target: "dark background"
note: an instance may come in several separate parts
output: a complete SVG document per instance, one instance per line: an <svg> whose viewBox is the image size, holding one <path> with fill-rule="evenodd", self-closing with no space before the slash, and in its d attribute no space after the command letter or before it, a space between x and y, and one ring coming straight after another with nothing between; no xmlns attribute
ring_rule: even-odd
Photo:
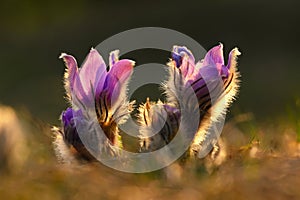
<svg viewBox="0 0 300 200"><path fill-rule="evenodd" d="M64 99L64 90L62 82L64 67L63 62L57 58L61 52L71 53L81 63L90 49L109 37L120 32L133 28L148 26L164 27L179 31L193 38L208 50L219 42L224 43L225 59L233 47L238 46L242 54L239 60L239 68L242 74L242 86L238 100L232 108L232 112L253 112L258 119L271 119L277 116L285 117L287 107L294 104L300 96L300 52L299 47L300 23L300 1L253 1L249 2L232 0L218 1L151 1L81 1L77 0L69 1L12 1L0 2L0 70L0 103L11 105L19 109L27 109L35 116L50 123L58 124L58 118L61 112L67 105ZM145 54L137 53L139 62L157 61L155 52L145 50ZM163 64L167 59L160 60Z"/></svg>

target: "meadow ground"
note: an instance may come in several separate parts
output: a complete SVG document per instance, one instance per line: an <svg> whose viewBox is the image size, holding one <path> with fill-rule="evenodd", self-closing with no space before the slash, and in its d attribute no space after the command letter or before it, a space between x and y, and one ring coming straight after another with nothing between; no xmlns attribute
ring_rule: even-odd
<svg viewBox="0 0 300 200"><path fill-rule="evenodd" d="M197 159L189 161L181 168L171 167L172 175L166 176L163 170L145 174L126 174L106 167L98 163L88 164L77 166L58 164L51 146L52 139L50 126L35 119L24 113L17 116L12 110L8 109L11 115L7 115L11 122L2 122L2 126L12 126L15 134L23 134L24 138L16 137L11 141L10 145L2 145L1 164L0 195L1 199L80 199L84 198L105 199L218 199L299 199L300 195L299 187L300 183L300 151L299 134L297 124L278 119L272 123L257 123L251 113L241 114L227 121L221 137L226 145L226 159L220 166L209 166L209 162ZM6 137L2 128L2 139Z"/></svg>

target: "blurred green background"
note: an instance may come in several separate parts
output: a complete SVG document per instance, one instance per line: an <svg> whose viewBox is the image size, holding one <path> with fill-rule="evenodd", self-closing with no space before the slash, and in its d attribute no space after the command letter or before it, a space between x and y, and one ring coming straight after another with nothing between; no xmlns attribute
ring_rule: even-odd
<svg viewBox="0 0 300 200"><path fill-rule="evenodd" d="M232 110L240 112L253 112L258 119L269 119L275 116L285 117L287 113L287 105L293 105L300 96L300 52L299 48L300 22L300 1L261 1L255 0L250 2L232 0L194 1L119 1L85 1L81 0L65 1L20 1L12 0L10 1L1 1L0 6L0 102L4 104L15 106L19 109L26 108L35 116L47 122L57 124L60 113L67 105L64 99L64 90L62 82L64 67L63 62L57 58L62 51L73 54L80 64L92 46L94 47L102 41L115 34L133 28L148 26L164 27L179 31L193 38L207 49L221 42L225 45L225 59L233 47L238 46L242 52L238 65L242 75L242 83L240 95ZM138 63L158 61L163 63L167 61L167 57L156 58L156 54L150 51L144 53L137 53L138 57L131 56L138 59Z"/></svg>

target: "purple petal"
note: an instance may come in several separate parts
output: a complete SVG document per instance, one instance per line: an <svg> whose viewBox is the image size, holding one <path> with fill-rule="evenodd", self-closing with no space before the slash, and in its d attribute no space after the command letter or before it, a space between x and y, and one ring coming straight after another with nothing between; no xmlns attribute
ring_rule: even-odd
<svg viewBox="0 0 300 200"><path fill-rule="evenodd" d="M192 53L189 49L184 46L179 46L178 49L177 48L179 54L182 55L187 55L191 60L191 61L195 62L195 59Z"/></svg>
<svg viewBox="0 0 300 200"><path fill-rule="evenodd" d="M220 45L214 47L208 51L203 61L203 66L211 65L215 65L215 64L219 63L223 65L224 65L223 50L223 46L220 42Z"/></svg>
<svg viewBox="0 0 300 200"><path fill-rule="evenodd" d="M174 46L173 48L172 55L172 59L176 62L176 66L179 68L180 66L181 73L182 73L184 77L188 77L192 75L194 71L195 63L195 59L193 55L190 50L183 46Z"/></svg>
<svg viewBox="0 0 300 200"><path fill-rule="evenodd" d="M208 66L204 66L199 69L199 75L206 81L210 80L214 80L221 77L219 75L219 70L214 66L216 65L210 65Z"/></svg>
<svg viewBox="0 0 300 200"><path fill-rule="evenodd" d="M71 123L72 118L73 120L73 109L69 107L69 108L66 109L62 114L62 121L64 126L69 126Z"/></svg>
<svg viewBox="0 0 300 200"><path fill-rule="evenodd" d="M93 98L92 97L92 92L87 92L84 90L82 82L79 76L76 76L75 79L74 87L72 91L72 97L77 106L81 107L82 106L81 103L85 105L90 105L88 104L92 103ZM78 99L81 102L77 102Z"/></svg>
<svg viewBox="0 0 300 200"><path fill-rule="evenodd" d="M133 68L135 64L135 62L131 60L126 59L122 59L113 65L108 73L113 76L117 77L117 79L124 81L128 79L130 76L133 70Z"/></svg>
<svg viewBox="0 0 300 200"><path fill-rule="evenodd" d="M182 63L182 56L176 53L172 53L172 58L175 62L176 63L176 67L180 67Z"/></svg>
<svg viewBox="0 0 300 200"><path fill-rule="evenodd" d="M104 88L105 82L107 78L108 74L106 72L106 75L101 76L97 83L95 85L95 90L94 88L95 93L94 94L96 99L97 99L101 96L100 95Z"/></svg>
<svg viewBox="0 0 300 200"><path fill-rule="evenodd" d="M182 73L185 78L189 78L194 72L195 68L195 63L192 61L191 60L189 57L185 56L183 59L182 64L180 67L180 69Z"/></svg>
<svg viewBox="0 0 300 200"><path fill-rule="evenodd" d="M228 78L229 74L230 73L228 68L226 66L219 64L216 64L220 66L217 66L218 69L222 78L225 79L223 78Z"/></svg>
<svg viewBox="0 0 300 200"><path fill-rule="evenodd" d="M183 56L187 55L191 60L191 61L195 62L195 59L192 53L187 47L183 46L174 46L172 52L174 55L179 55L183 57Z"/></svg>
<svg viewBox="0 0 300 200"><path fill-rule="evenodd" d="M83 116L82 115L82 111L80 110L75 111L75 110L70 107L68 108L64 111L63 110L62 117L62 122L64 127L73 126L75 126L74 118L77 117Z"/></svg>
<svg viewBox="0 0 300 200"><path fill-rule="evenodd" d="M83 115L81 110L78 110L76 111L71 108L67 108L62 114L63 131L64 135L64 141L73 146L82 157L83 158L89 160L93 160L94 158L85 147L82 142L77 130L75 123L75 119L82 120L80 119Z"/></svg>
<svg viewBox="0 0 300 200"><path fill-rule="evenodd" d="M74 101L78 100L84 103L88 103L89 102L91 98L87 96L88 92L84 90L83 84L80 78L80 74L83 72L81 71L85 72L85 70L80 69L79 71L78 69L76 59L72 56L64 53L59 57L62 58L64 60L65 64L67 67L67 72L65 76L66 82L65 84L66 90Z"/></svg>
<svg viewBox="0 0 300 200"><path fill-rule="evenodd" d="M65 64L67 68L67 72L65 76L65 78L66 86L69 88L66 88L67 92L69 92L73 90L73 88L75 81L76 75L77 77L78 69L76 59L72 56L64 53L63 52L59 58L64 60Z"/></svg>
<svg viewBox="0 0 300 200"><path fill-rule="evenodd" d="M99 54L97 50L92 48L86 59L79 72L80 79L84 90L88 95L92 93L91 88L91 86L93 86L95 91L95 86L98 85L99 80L102 80L102 76L106 76L106 66L104 61L100 54Z"/></svg>
<svg viewBox="0 0 300 200"><path fill-rule="evenodd" d="M213 82L217 82L220 80L221 80L218 69L213 65L208 65L210 66L204 66L198 69L198 71L194 74L193 78L188 81L194 90L197 96L198 100L200 100L205 96L207 96L210 91L214 86L212 86ZM209 84L209 89L208 87Z"/></svg>
<svg viewBox="0 0 300 200"><path fill-rule="evenodd" d="M107 103L113 105L115 101L117 101L121 91L121 88L127 84L124 84L128 81L133 71L134 62L130 60L124 59L123 59L114 64L108 73L108 74L105 81L103 89L107 92Z"/></svg>
<svg viewBox="0 0 300 200"><path fill-rule="evenodd" d="M193 55L189 49L188 49L184 46L174 46L172 52L172 59L176 62L176 66L179 67L182 65L182 60L184 57L188 57L191 63L195 63L195 59Z"/></svg>
<svg viewBox="0 0 300 200"><path fill-rule="evenodd" d="M97 88L95 95L95 98L96 102L103 104L106 110L109 110L113 104L112 103L112 94L114 93L118 93L120 92L119 88L120 87L116 88L116 84L118 84L118 79L114 76L108 73L103 82L102 87L100 85Z"/></svg>

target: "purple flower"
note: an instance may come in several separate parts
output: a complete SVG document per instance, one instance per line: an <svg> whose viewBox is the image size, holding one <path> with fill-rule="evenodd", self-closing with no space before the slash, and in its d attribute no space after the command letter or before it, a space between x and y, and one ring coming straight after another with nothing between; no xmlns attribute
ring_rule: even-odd
<svg viewBox="0 0 300 200"><path fill-rule="evenodd" d="M208 51L203 60L197 61L190 50L182 46L173 46L172 58L168 65L170 66L168 79L163 85L167 98L166 105L170 105L177 109L186 113L191 113L200 112L199 119L198 121L194 119L188 119L181 123L185 127L189 127L193 124L198 123L198 130L194 133L192 133L194 138L190 148L190 152L193 153L201 152L201 146L205 140L210 140L207 142L213 146L218 146L211 142L216 140L215 135L208 131L212 123L224 118L227 110L237 94L239 86L239 73L237 70L237 56L241 54L236 47L230 52L227 65L225 63L223 53L223 45L219 44ZM174 133L178 129L174 128L170 131L174 136ZM192 98L195 94L197 98ZM168 115L173 113L169 112ZM168 118L172 116L171 114ZM160 137L164 138L165 136Z"/></svg>
<svg viewBox="0 0 300 200"><path fill-rule="evenodd" d="M173 46L172 59L168 64L170 66L168 79L163 85L167 98L166 103L158 102L156 103L148 101L139 108L139 120L141 125L140 129L141 139L141 151L157 150L171 141L181 125L186 128L192 127L191 124L198 124L198 131L190 131L186 130L185 138L194 137L191 151L196 151L200 149L194 148L195 144L200 148L199 145L207 136L207 130L211 122L217 120L222 117L232 100L235 96L238 88L238 79L239 75L236 69L236 57L240 54L238 50L234 49L230 52L228 64L225 65L223 54L223 45L221 44L208 51L203 60L196 62L194 57L191 51L185 47L177 46ZM182 115L181 111L185 111L185 117L193 116L200 111L199 119L192 118L181 120ZM159 132L154 136L148 138L149 132ZM155 126L161 127L161 123L165 125L159 131ZM166 121L163 120L163 114L166 114ZM191 98L192 95L196 95L197 98Z"/></svg>
<svg viewBox="0 0 300 200"><path fill-rule="evenodd" d="M78 68L77 63L74 57L70 55L64 53L60 56L65 62L67 68L65 76L65 87L67 94L71 99L75 98L81 103L85 105L89 105L95 101L95 97L99 97L104 90L108 98L107 101L112 103L118 99L116 98L112 99L113 97L117 97L121 91L122 85L127 82L132 73L134 63L135 62L127 59L118 60L118 51L111 52L110 57L110 64L108 70L103 59L96 49L91 49L91 50L81 68Z"/></svg>
<svg viewBox="0 0 300 200"><path fill-rule="evenodd" d="M133 61L126 59L118 60L118 52L117 50L110 53L109 62L109 67L107 68L103 59L96 49L91 49L91 50L81 68L78 68L77 63L74 57L64 53L60 56L64 61L67 68L65 75L65 87L67 95L72 107L66 109L62 114L63 138L66 144L74 147L81 156L89 159L91 156L82 143L77 131L75 124L76 119L77 121L89 123L93 121L93 117L94 115L106 136L101 136L99 141L100 145L108 145L121 146L120 135L119 137L117 124L123 123L126 118L131 112L132 103L128 102L126 92L127 85L133 71L134 63ZM83 134L90 134L88 132Z"/></svg>
<svg viewBox="0 0 300 200"><path fill-rule="evenodd" d="M180 110L172 105L169 105L160 101L156 102L151 102L148 97L146 103L139 107L139 113L138 117L140 124L140 151L145 152L150 151L154 151L163 147L169 143L175 136L178 130L180 118Z"/></svg>
<svg viewBox="0 0 300 200"><path fill-rule="evenodd" d="M172 54L172 59L171 65L175 65L176 67L180 69L184 77L190 81L194 80L202 75L198 72L204 68L210 68L210 70L205 70L202 72L211 73L215 76L213 69L217 70L218 74L224 79L227 79L235 66L236 64L236 58L240 53L237 48L232 50L229 55L228 63L226 66L224 62L223 51L223 44L214 47L208 51L203 60L199 61L195 64L195 59L192 53L185 47L174 46Z"/></svg>
<svg viewBox="0 0 300 200"><path fill-rule="evenodd" d="M227 87L233 82L235 82L235 89L237 89L237 84L239 75L236 70L236 58L240 53L237 48L233 49L230 53L227 65L225 65L223 54L223 45L221 44L214 47L208 51L203 60L196 62L192 52L185 47L174 46L172 53L172 59L169 65L172 68L176 68L170 70L170 80L166 83L165 88L167 90L167 94L170 93L176 94L180 97L184 92L178 88L183 88L191 86L195 92L200 103L204 98L218 98L219 94L230 88ZM176 101L172 95L173 94L168 95L170 101ZM177 80L182 81L180 82L174 81L176 78L176 76L179 76ZM222 80L221 84L218 80ZM218 91L214 89L218 87Z"/></svg>

